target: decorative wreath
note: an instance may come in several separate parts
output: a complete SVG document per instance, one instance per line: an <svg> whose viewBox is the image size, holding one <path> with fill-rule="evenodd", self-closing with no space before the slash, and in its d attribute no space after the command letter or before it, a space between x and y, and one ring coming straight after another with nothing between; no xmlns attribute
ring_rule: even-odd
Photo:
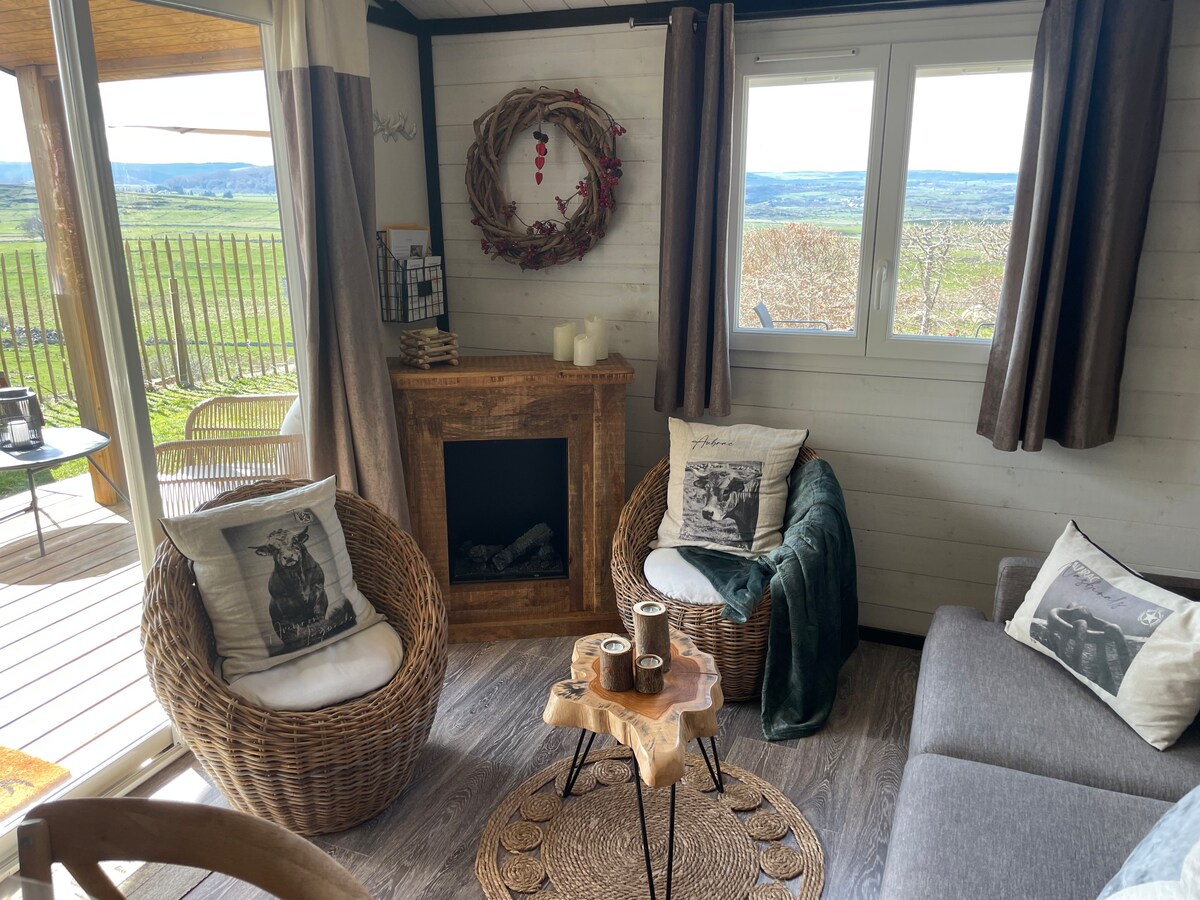
<svg viewBox="0 0 1200 900"><path fill-rule="evenodd" d="M466 186L473 215L471 222L482 229L481 248L485 254L519 265L523 269L540 269L581 258L604 236L616 206L615 191L622 175L621 161L616 155L616 139L627 132L604 109L576 90L570 91L543 87L515 89L474 122L475 140L467 152ZM557 125L577 149L587 172L567 198L555 197L560 218L548 218L527 222L518 215L516 202L505 199L500 188L500 162L515 137L541 122ZM548 135L534 132L538 142L537 181L540 185Z"/></svg>

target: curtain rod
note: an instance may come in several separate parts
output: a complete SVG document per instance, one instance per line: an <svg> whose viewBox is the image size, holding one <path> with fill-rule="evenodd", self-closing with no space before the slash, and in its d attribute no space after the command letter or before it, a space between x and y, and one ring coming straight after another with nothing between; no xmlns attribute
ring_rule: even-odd
<svg viewBox="0 0 1200 900"><path fill-rule="evenodd" d="M655 18L639 19L633 16L629 18L628 22L630 29L643 27L660 26L665 25L669 27L673 24L673 16L669 15L664 18ZM698 23L703 23L707 18L706 14L697 12L692 27L695 32Z"/></svg>

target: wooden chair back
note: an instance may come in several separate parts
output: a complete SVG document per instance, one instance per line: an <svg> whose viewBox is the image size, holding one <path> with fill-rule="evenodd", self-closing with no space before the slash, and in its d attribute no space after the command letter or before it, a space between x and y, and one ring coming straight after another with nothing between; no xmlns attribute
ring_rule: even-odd
<svg viewBox="0 0 1200 900"><path fill-rule="evenodd" d="M27 900L53 900L51 864L60 862L86 892L97 900L124 900L122 895L98 864L103 861L126 860L185 866L224 873L287 900L323 900L330 897L371 899L370 893L346 870L315 845L273 823L246 814L199 804L131 798L68 799L42 804L30 811L18 829L20 872Z"/></svg>

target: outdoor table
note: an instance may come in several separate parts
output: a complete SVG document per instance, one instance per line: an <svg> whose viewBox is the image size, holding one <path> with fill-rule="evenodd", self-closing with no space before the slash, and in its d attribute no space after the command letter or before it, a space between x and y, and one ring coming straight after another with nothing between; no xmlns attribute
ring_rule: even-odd
<svg viewBox="0 0 1200 900"><path fill-rule="evenodd" d="M42 431L43 445L35 449L20 451L0 451L0 472L25 470L31 497L30 505L26 509L13 512L0 518L0 522L31 512L34 516L40 554L46 556L34 475L39 471L85 457L89 463L123 500L129 500L92 456L110 445L112 439L104 433L81 427L43 427Z"/></svg>

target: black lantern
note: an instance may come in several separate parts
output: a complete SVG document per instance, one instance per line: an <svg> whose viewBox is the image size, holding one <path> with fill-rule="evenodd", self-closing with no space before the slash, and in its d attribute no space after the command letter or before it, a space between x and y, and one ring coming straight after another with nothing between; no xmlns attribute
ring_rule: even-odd
<svg viewBox="0 0 1200 900"><path fill-rule="evenodd" d="M42 430L44 422L39 402L34 391L26 387L0 388L0 450L9 451L23 451L37 449L43 445Z"/></svg>

